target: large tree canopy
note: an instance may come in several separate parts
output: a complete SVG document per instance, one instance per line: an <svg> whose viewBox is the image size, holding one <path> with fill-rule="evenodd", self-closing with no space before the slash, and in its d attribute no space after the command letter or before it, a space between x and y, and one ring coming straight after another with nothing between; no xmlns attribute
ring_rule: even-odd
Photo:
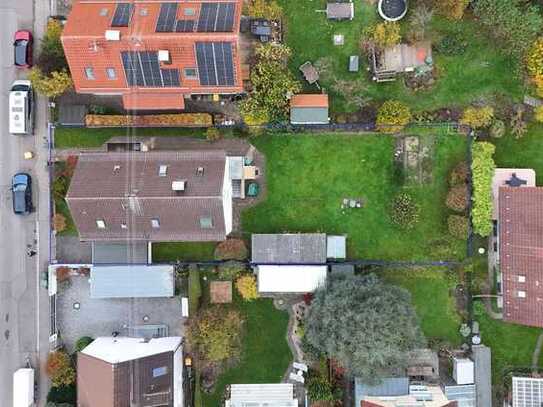
<svg viewBox="0 0 543 407"><path fill-rule="evenodd" d="M425 345L425 339L419 327L417 316L412 307L410 294L402 288L385 284L374 275L362 277L353 277L333 278L328 281L327 287L317 290L306 318L306 340L319 351L334 359L353 374L368 382L377 382L388 375L406 367L407 363L407 352Z"/></svg>

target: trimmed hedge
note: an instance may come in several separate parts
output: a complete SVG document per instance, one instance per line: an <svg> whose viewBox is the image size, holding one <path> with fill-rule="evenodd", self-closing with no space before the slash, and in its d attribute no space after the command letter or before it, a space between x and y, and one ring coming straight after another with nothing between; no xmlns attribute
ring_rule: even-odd
<svg viewBox="0 0 543 407"><path fill-rule="evenodd" d="M492 211L493 207L492 198L492 180L495 168L495 164L492 157L495 151L495 146L487 142L474 142L472 149L472 159L473 195L472 197L473 205L471 213L473 226L475 233L485 237L491 234L493 228L492 223Z"/></svg>
<svg viewBox="0 0 543 407"><path fill-rule="evenodd" d="M213 122L211 114L206 113L180 113L176 114L139 115L138 116L122 115L99 115L89 114L85 116L85 123L87 127L207 127L212 126Z"/></svg>

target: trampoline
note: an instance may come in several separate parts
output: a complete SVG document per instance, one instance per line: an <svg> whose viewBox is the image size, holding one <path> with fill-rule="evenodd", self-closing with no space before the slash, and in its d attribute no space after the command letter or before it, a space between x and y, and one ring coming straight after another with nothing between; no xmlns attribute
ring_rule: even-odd
<svg viewBox="0 0 543 407"><path fill-rule="evenodd" d="M378 7L378 11L382 18L389 22L397 21L401 19L406 15L407 11L407 0L379 0Z"/></svg>

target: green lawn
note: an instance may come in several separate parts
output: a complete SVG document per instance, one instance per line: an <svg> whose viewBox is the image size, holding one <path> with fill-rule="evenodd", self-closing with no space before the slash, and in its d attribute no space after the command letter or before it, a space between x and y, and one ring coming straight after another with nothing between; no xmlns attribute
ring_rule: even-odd
<svg viewBox="0 0 543 407"><path fill-rule="evenodd" d="M66 221L66 228L62 231L57 233L57 235L62 236L73 236L78 234L77 229L74 222L65 199L56 198L55 201L55 213L61 214L65 217Z"/></svg>
<svg viewBox="0 0 543 407"><path fill-rule="evenodd" d="M204 137L205 130L193 128L94 128L82 128L56 127L54 136L55 142L55 148L59 149L78 148L94 148L102 146L106 141L115 136L181 136Z"/></svg>
<svg viewBox="0 0 543 407"><path fill-rule="evenodd" d="M204 261L213 260L213 255L215 247L217 243L213 242L162 242L152 244L152 257L154 262L173 262L177 260L186 261Z"/></svg>
<svg viewBox="0 0 543 407"><path fill-rule="evenodd" d="M496 152L494 157L497 167L508 167L531 168L536 171L537 179L537 185L543 186L543 124L533 123L529 125L529 129L526 135L519 139L515 139L512 135L508 135L500 139L493 139L492 141L496 146Z"/></svg>
<svg viewBox="0 0 543 407"><path fill-rule="evenodd" d="M455 287L455 282L448 273L441 269L434 268L432 269L407 269L386 271L383 276L386 281L405 288L411 293L414 306L421 323L422 330L428 339L435 339L444 340L453 345L459 345L461 339L459 334L460 318L455 308L455 301L450 290Z"/></svg>
<svg viewBox="0 0 543 407"><path fill-rule="evenodd" d="M244 231L252 233L319 232L347 234L349 258L401 260L434 259L462 259L465 255L465 242L448 237L446 224L447 212L444 202L447 191L447 176L451 168L465 157L467 140L463 136L442 134L436 137L433 165L433 182L422 186L410 186L408 190L421 206L420 222L410 231L400 230L390 222L387 211L392 198L402 189L395 182L393 164L394 138L386 135L299 135L294 136L284 135L264 136L254 140L255 146L267 156L266 178L269 188L267 201L245 211L242 217ZM340 205L345 197L361 197L365 203L362 209L341 210ZM418 134L415 128L409 133Z"/></svg>
<svg viewBox="0 0 543 407"><path fill-rule="evenodd" d="M286 340L288 321L288 313L275 309L271 299L261 299L250 302L243 302L236 295L234 306L240 311L244 319L244 336L242 342L242 350L240 363L223 373L219 378L212 394L203 394L203 406L221 406L220 401L226 385L238 383L279 383L289 364L292 360L292 356Z"/></svg>
<svg viewBox="0 0 543 407"><path fill-rule="evenodd" d="M347 105L345 100L340 94L336 94L331 86L333 79L359 80L367 86L366 94L378 102L388 99L399 99L409 104L414 111L433 110L444 107L463 106L475 100L503 95L519 99L522 94L522 80L514 74L514 62L500 54L492 42L483 34L479 24L468 17L456 24L434 16L428 35L435 43L457 26L468 43L466 51L462 55L454 56L444 56L433 52L439 78L433 88L427 91L412 92L406 88L401 80L389 84L372 82L367 71L368 62L365 56L361 56L360 73L348 73L348 56L353 55L361 55L360 40L362 30L376 21L381 21L377 14L375 5L370 5L364 0L355 2L355 17L353 21L332 22L327 20L325 14L317 11L326 9L326 0L278 0L284 9L286 30L285 40L293 52L290 64L292 71L302 80L298 67L306 61L316 62L319 58L330 57L333 61L333 73L321 77L321 84L331 96L331 107L332 113L352 111L356 108ZM344 34L345 42L343 46L334 46L332 40L333 34ZM407 31L408 18L402 21L402 32ZM307 90L317 91L317 88L306 85Z"/></svg>
<svg viewBox="0 0 543 407"><path fill-rule="evenodd" d="M479 300L474 305L474 317L480 324L481 336L484 344L492 348L492 373L493 383L500 383L506 370L512 368L522 368L530 366L532 354L534 350L537 338L542 331L541 329L512 324L497 320L493 320L487 315L483 305Z"/></svg>

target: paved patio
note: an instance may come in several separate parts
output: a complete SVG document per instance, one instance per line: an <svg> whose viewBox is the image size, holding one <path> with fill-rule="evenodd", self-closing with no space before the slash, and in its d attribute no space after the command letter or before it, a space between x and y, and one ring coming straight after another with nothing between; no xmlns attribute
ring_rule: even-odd
<svg viewBox="0 0 543 407"><path fill-rule="evenodd" d="M92 250L90 242L81 242L78 236L56 236L56 259L58 263L71 264L89 264L92 260Z"/></svg>
<svg viewBox="0 0 543 407"><path fill-rule="evenodd" d="M60 284L57 296L57 324L61 340L69 351L73 351L76 340L83 336L108 336L116 331L126 336L128 327L147 325L157 325L164 324L168 326L170 336L184 336L184 325L185 319L181 317L181 302L179 297L169 298L143 298L121 299L90 299L90 285L87 277L77 276L72 276L67 285ZM74 303L80 303L79 310L74 309Z"/></svg>

